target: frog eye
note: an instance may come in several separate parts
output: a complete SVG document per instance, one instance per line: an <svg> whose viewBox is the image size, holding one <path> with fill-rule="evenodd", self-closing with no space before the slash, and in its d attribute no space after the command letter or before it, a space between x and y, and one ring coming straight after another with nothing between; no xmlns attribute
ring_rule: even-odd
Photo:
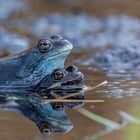
<svg viewBox="0 0 140 140"><path fill-rule="evenodd" d="M48 49L52 47L52 43L48 40L42 39L44 40L40 40L38 43L38 47L41 53L42 51L43 53L47 51Z"/></svg>
<svg viewBox="0 0 140 140"><path fill-rule="evenodd" d="M54 103L52 103L52 107L56 110L58 110L58 111L63 109L64 107L64 105L62 103L58 102Z"/></svg>
<svg viewBox="0 0 140 140"><path fill-rule="evenodd" d="M52 75L55 80L60 80L64 77L65 73L65 71L61 69L59 70L55 70Z"/></svg>

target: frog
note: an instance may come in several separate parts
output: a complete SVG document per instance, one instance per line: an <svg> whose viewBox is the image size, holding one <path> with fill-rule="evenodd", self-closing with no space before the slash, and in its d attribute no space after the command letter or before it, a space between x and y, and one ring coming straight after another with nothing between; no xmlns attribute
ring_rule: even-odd
<svg viewBox="0 0 140 140"><path fill-rule="evenodd" d="M71 51L73 46L70 42L59 35L54 35L46 39L42 39L37 43L36 47L21 54L12 57L0 59L0 73L1 71L0 80L0 110L9 110L18 112L26 117L36 124L42 134L48 134L64 133L69 132L73 126L68 117L65 111L65 109L77 107L83 105L82 101L76 104L72 103L70 104L64 103L58 106L58 105L47 102L46 96L49 99L56 99L56 97L52 96L52 92L54 93L58 90L60 90L59 96L66 95L74 91L78 91L79 95L71 98L78 99L82 99L84 98L82 90L82 86L78 88L83 80L83 75L73 66L69 67L65 70L64 67L65 60ZM60 74L59 76L60 71L64 71L67 75L62 74L62 79ZM42 104L42 101L46 102ZM49 83L48 81L53 81ZM75 86L77 82L77 87Z"/></svg>
<svg viewBox="0 0 140 140"><path fill-rule="evenodd" d="M84 83L84 75L80 72L76 66L72 65L73 66L70 66L65 69L55 69L52 73L51 75L48 75L42 79L40 83L35 87L35 92L36 92L42 97L46 98L53 99L65 96L73 93L78 92L78 94L66 99L73 99L84 100L84 96L83 89L87 87L86 86ZM73 108L82 106L85 104L82 102L74 103L68 102L70 103L62 103L52 104L54 108L58 109L58 110L62 108Z"/></svg>
<svg viewBox="0 0 140 140"><path fill-rule="evenodd" d="M30 120L35 123L35 124L39 129L42 134L51 134L66 133L70 131L73 127L73 125L69 119L65 111L66 109L80 107L84 105L83 101L77 103L73 103L67 102L66 103L56 102L55 103L47 102L48 99L56 99L63 96L77 92L78 92L78 94L74 96L67 98L68 99L73 99L84 100L84 93L83 89L85 88L84 81L84 75L80 72L76 66L69 66L65 69L66 68L60 68L54 69L52 73L48 74L42 79L40 81L38 84L34 85L34 83L31 84L30 81L28 84L21 86L18 82L16 86L8 86L7 88L0 86L0 110L9 110L18 112L26 117ZM42 104L42 101L46 101L44 102Z"/></svg>
<svg viewBox="0 0 140 140"><path fill-rule="evenodd" d="M24 52L25 53L21 53L14 56L3 58L0 59L0 71L1 75L0 76L0 85L13 85L18 83L25 84L28 82L32 82L32 81L36 84L44 77L48 74L52 72L54 69L59 68L64 68L64 66L65 60L71 51L73 47L73 45L66 39L61 36L56 34L44 39L39 40L36 46L33 48Z"/></svg>

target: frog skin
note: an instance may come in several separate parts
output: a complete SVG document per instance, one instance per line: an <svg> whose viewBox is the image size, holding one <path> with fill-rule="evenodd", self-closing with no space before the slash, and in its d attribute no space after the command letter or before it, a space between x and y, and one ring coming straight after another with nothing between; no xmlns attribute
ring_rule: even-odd
<svg viewBox="0 0 140 140"><path fill-rule="evenodd" d="M79 92L80 93L76 95L69 98L67 99L75 99L84 100L84 97L83 88L85 88L85 84L83 83L84 79L84 75L79 71L77 67L73 66L70 66L66 69L58 69L54 70L52 74L50 75L48 75L39 83L35 89L35 93L36 91L40 96L45 98L47 95L47 98L52 99L58 98L59 97L64 96L68 94L71 94L75 92ZM57 109L66 108L73 108L78 107L83 105L83 102L76 103L72 103L68 102L70 103L57 104L53 104L53 107Z"/></svg>
<svg viewBox="0 0 140 140"><path fill-rule="evenodd" d="M77 67L73 66L70 66L66 69L56 69L50 74L49 74L42 79L37 85L34 85L34 83L31 84L31 82L27 83L26 84L26 85L21 86L20 83L13 86L0 86L0 97L5 96L9 97L26 98L26 97L43 99L53 99L57 98L61 96L65 96L65 95L74 93L75 92L79 92L79 94L69 98L67 99L79 99L84 100L84 93L82 93L83 88L85 88L85 84L83 83L84 79L84 75L79 71ZM63 104L64 108L72 108L77 107L83 105L82 101L78 103L65 103Z"/></svg>
<svg viewBox="0 0 140 140"><path fill-rule="evenodd" d="M58 35L54 35L49 38L40 40L35 48L29 50L23 54L18 55L14 57L0 59L0 84L11 85L13 85L17 83L25 84L27 82L32 82L32 81L36 84L43 78L48 74L52 73L53 70L57 68L64 68L64 63L66 58L71 51L73 47L71 43L67 40Z"/></svg>
<svg viewBox="0 0 140 140"><path fill-rule="evenodd" d="M36 85L32 84L32 85L29 84L25 86L25 84L22 88L21 85L16 85L15 87L11 86L11 87L5 89L5 87L0 87L0 95L7 95L4 97L0 96L0 101L1 105L0 106L0 110L10 110L14 111L19 112L26 117L35 123L38 128L40 129L41 133L45 133L46 134L51 133L55 134L56 133L64 133L69 132L72 128L73 126L68 118L66 112L65 114L65 109L68 108L73 108L78 107L83 105L83 103L82 102L76 103L59 103L59 105L54 103L49 103L47 102L41 105L41 101L47 97L47 99L53 99L57 98L52 95L52 92L59 96L63 96L72 93L79 90L79 94L73 97L68 98L71 99L77 99L82 100L84 99L84 95L82 91L82 90L85 86L83 84L84 77L82 73L74 66L70 66L66 69L55 69L52 73L47 75Z"/></svg>
<svg viewBox="0 0 140 140"><path fill-rule="evenodd" d="M71 51L72 47L72 44L58 35L56 35L46 39L40 40L37 46L28 52L16 57L10 58L0 59L0 73L1 71L0 80L0 110L10 110L18 112L28 118L36 124L42 133L65 133L71 130L73 126L72 125L65 112L65 108L74 107L81 105L83 103L76 104L66 105L62 108L56 109L56 106L49 103L41 104L42 99L44 98L43 94L46 96L50 97L52 91L56 90L56 85L54 89L54 81L50 86L47 82L52 74L53 69L63 69L65 60L67 56ZM79 81L79 84L73 86L75 90L79 90L78 86L82 80L80 80L76 81L76 76L72 81L72 72L71 77L69 82L69 78L65 79L61 79L61 92L65 90L67 95L69 90L72 90L72 85L68 84L74 84ZM74 98L76 99L78 98L83 100L83 92L81 98L80 95ZM68 76L70 72L66 69ZM67 86L70 88L62 89ZM46 88L41 86L45 85ZM44 92L41 91L45 88ZM49 78L46 80L47 76ZM37 88L40 86L42 88ZM63 81L67 80L67 82ZM79 92L81 93L81 89Z"/></svg>

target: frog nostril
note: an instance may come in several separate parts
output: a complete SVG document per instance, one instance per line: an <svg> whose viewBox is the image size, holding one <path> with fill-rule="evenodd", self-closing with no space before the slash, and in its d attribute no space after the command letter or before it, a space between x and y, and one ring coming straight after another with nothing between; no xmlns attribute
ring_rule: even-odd
<svg viewBox="0 0 140 140"><path fill-rule="evenodd" d="M78 71L78 68L76 66L72 65L73 66L69 66L66 70L69 72L74 72Z"/></svg>

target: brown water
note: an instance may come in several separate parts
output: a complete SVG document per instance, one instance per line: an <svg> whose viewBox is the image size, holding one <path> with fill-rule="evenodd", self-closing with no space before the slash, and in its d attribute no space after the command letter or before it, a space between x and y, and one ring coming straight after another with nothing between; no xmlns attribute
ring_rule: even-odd
<svg viewBox="0 0 140 140"><path fill-rule="evenodd" d="M83 116L73 109L67 111L70 119L73 123L74 127L70 133L57 135L48 137L43 137L38 130L34 124L24 117L17 113L11 112L0 112L0 140L47 140L45 139L52 140L83 140L86 136L95 132L100 129L100 124L94 122ZM102 87L92 91L86 94L86 99L102 99L106 102L103 103L87 104L83 107L93 112L104 117L118 122L120 118L118 111L122 110L130 113L132 112L131 107L132 102L139 98L139 94L120 94L119 92L114 95L112 93L112 89L125 89L129 90L131 88L135 88L139 90L139 86L140 86L138 78L129 79L115 78L109 78L103 74L102 70L93 71L88 69L88 66L84 66L79 63L77 65L81 71L85 74L87 80L94 79L94 85L98 84L106 80L110 83L117 83L110 87ZM82 3L78 2L75 4L71 3L70 5L56 4L50 4L43 0L31 0L32 4L32 10L29 10L23 13L13 14L13 18L29 17L33 15L41 15L48 11L62 11L60 12L69 11L73 11L73 10L77 11L77 9L84 10L91 14L92 14L98 17L102 16L103 17L108 14L117 13L132 15L139 17L140 1L136 0L119 0L115 1L113 0L109 0L104 2L100 0L92 1L91 0L87 2L86 0ZM123 129L115 131L102 137L98 138L98 140L107 140L111 139L116 140L125 140L124 133L127 127L123 128ZM77 59L81 58L88 57L90 53L84 51L79 55L75 52L71 53L66 62L66 66L73 64ZM35 38L23 32L16 31L20 34L26 35L27 37L31 38L33 43L35 42ZM8 27L9 30L15 31L15 30ZM100 90L105 92L103 93L96 93L101 91ZM87 48L88 50L88 45Z"/></svg>
<svg viewBox="0 0 140 140"><path fill-rule="evenodd" d="M74 127L71 132L70 132L66 134L59 134L59 135L42 138L41 134L40 133L34 124L30 121L17 113L11 112L0 112L0 124L1 122L0 129L0 140L32 140L36 139L39 140L52 139L59 140L59 139L63 140L67 139L68 140L75 140L84 139L85 136L93 133L99 130L101 125L97 123L92 121L78 113L76 110L72 109L67 111L68 115L74 126ZM135 95L134 97L127 97L115 99L116 98L109 98L104 94L98 94L94 92L96 91L92 91L86 95L87 100L88 99L102 99L106 101L104 103L86 104L84 107L97 114L117 122L120 120L120 115L119 117L118 111L122 110L128 112L129 105L130 101L134 100L136 99ZM86 74L87 80L89 77L93 77L96 82L95 85L105 80L111 81L111 79L107 79L107 78L103 76L101 72L98 72L94 73L86 70L86 67L80 67L81 71ZM123 136L123 130L118 130L120 131L115 131L109 134L97 139L106 140L111 139L118 140L118 139L122 140ZM70 60L72 61L74 54L68 58L68 62ZM102 88L100 89L107 90L106 88ZM70 62L66 65L71 64Z"/></svg>

